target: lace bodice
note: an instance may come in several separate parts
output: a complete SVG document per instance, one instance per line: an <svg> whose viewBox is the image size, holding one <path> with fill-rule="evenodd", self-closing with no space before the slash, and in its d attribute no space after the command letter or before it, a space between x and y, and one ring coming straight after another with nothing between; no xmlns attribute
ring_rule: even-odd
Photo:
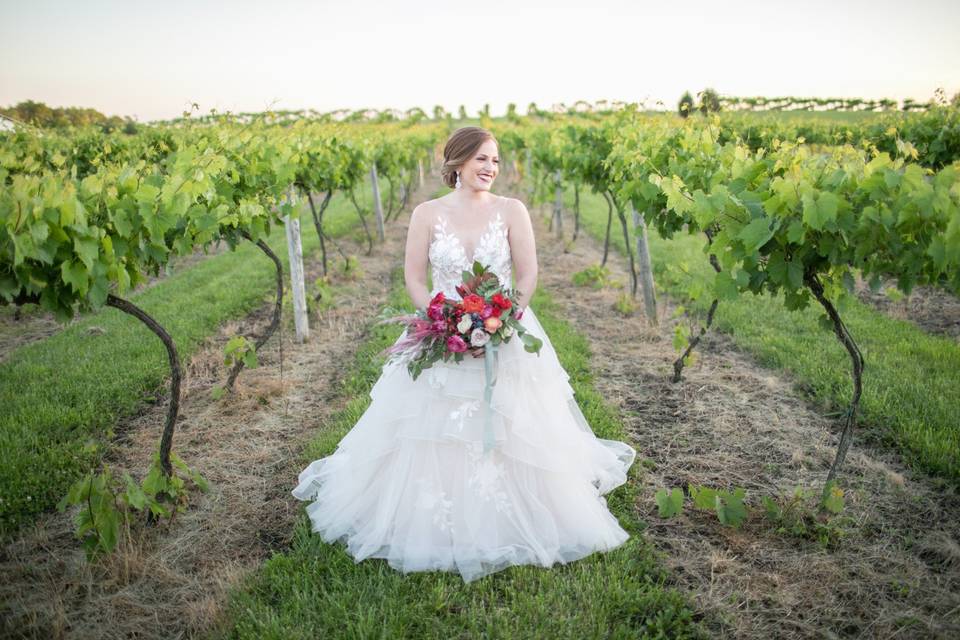
<svg viewBox="0 0 960 640"><path fill-rule="evenodd" d="M508 288L513 288L511 254L508 239L508 230L502 219L499 210L482 233L472 256L468 257L463 244L456 235L448 231L446 219L438 215L434 227L434 233L430 243L428 254L431 265L432 288L431 297L442 290L446 297L459 300L460 296L455 289L462 281L462 270L469 270L475 259L489 267L491 271L497 275L503 285Z"/></svg>

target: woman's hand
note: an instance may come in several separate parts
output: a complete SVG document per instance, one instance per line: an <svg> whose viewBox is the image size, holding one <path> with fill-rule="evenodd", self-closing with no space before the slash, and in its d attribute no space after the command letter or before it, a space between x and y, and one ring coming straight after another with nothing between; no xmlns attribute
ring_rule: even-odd
<svg viewBox="0 0 960 640"><path fill-rule="evenodd" d="M467 350L475 357L484 357L485 351L485 347L481 346L482 347L471 347Z"/></svg>

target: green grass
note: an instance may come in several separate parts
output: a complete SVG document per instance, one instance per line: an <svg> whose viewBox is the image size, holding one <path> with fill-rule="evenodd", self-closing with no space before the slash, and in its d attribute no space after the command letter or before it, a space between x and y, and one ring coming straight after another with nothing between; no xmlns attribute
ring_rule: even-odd
<svg viewBox="0 0 960 640"><path fill-rule="evenodd" d="M312 531L306 514L301 512L290 551L274 555L242 588L233 591L226 618L229 623L213 637L264 639L338 637L361 638L597 638L696 637L702 635L683 596L664 586L666 574L643 535L644 523L638 519L634 506L638 493L637 476L640 464L632 465L629 482L606 495L609 507L632 537L619 548L548 569L529 566L512 567L466 585L454 572L399 573L381 559L367 559L357 564L340 543L328 544ZM626 439L621 421L593 387L587 341L558 316L550 296L538 289L532 303L568 374L580 406L598 437ZM379 376L383 360L375 355L395 340L401 328L383 325L371 329L369 337L360 347L339 391L353 400L323 428L305 452L303 463L331 454L370 404L369 391ZM413 309L402 283L402 269L395 270L390 306Z"/></svg>
<svg viewBox="0 0 960 640"><path fill-rule="evenodd" d="M53 336L18 348L0 366L0 511L0 537L7 537L42 511L52 508L76 479L97 462L117 420L135 413L151 400L166 395L170 369L165 349L159 339L135 318L107 306L98 313L88 315ZM275 295L276 277L272 262L252 243L244 243L236 251L212 256L131 296L134 302L149 313L173 336L182 364L222 323L250 312ZM325 230L335 236L341 236L360 226L354 208L348 201L335 197L325 215ZM301 218L302 240L305 256L319 249L319 242L309 212ZM274 227L269 245L288 269L285 233L283 227ZM91 325L104 329L102 336L87 333ZM156 424L158 442L163 425Z"/></svg>
<svg viewBox="0 0 960 640"><path fill-rule="evenodd" d="M894 319L853 298L839 311L866 359L856 439L868 438L897 449L909 464L955 483L960 479L960 345L948 338L929 334L910 322ZM746 294L738 300L720 302L712 326L731 335L735 343L768 367L786 371L807 390L813 393L819 406L827 412L839 412L848 407L852 394L851 366L848 355L833 333L820 329L816 320L823 308L814 300L806 310L791 312L784 307L780 296ZM667 241L651 229L649 243L658 291L667 291L704 320L711 301L705 297L693 303L683 293L690 277L706 282L714 273L702 251L704 239L680 233ZM607 205L601 197L581 192L581 227L602 243L606 227ZM625 247L616 213L610 241L620 255L611 252L611 259L625 260ZM689 272L689 277L677 268L681 266Z"/></svg>

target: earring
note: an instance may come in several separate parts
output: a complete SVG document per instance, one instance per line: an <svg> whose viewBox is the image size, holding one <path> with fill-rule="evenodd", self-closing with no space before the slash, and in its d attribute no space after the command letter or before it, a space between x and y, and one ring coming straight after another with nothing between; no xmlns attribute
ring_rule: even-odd
<svg viewBox="0 0 960 640"><path fill-rule="evenodd" d="M461 184L459 172L455 172L456 174L456 187L457 189L461 188Z"/></svg>

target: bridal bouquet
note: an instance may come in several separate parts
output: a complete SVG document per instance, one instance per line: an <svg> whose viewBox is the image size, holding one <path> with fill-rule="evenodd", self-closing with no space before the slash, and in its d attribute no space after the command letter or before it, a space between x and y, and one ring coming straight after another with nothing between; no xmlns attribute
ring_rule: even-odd
<svg viewBox="0 0 960 640"><path fill-rule="evenodd" d="M405 363L414 380L426 369L439 360L460 362L470 347L484 347L487 359L496 352L496 347L518 335L526 351L538 354L543 341L528 332L520 322L522 311L518 311L517 291L504 287L497 276L478 261L474 261L472 271L463 270L463 283L455 287L462 300L448 299L441 290L433 298L425 311L418 309L416 313L382 318L380 323L394 322L407 325L406 336L380 354L389 354L391 362Z"/></svg>

